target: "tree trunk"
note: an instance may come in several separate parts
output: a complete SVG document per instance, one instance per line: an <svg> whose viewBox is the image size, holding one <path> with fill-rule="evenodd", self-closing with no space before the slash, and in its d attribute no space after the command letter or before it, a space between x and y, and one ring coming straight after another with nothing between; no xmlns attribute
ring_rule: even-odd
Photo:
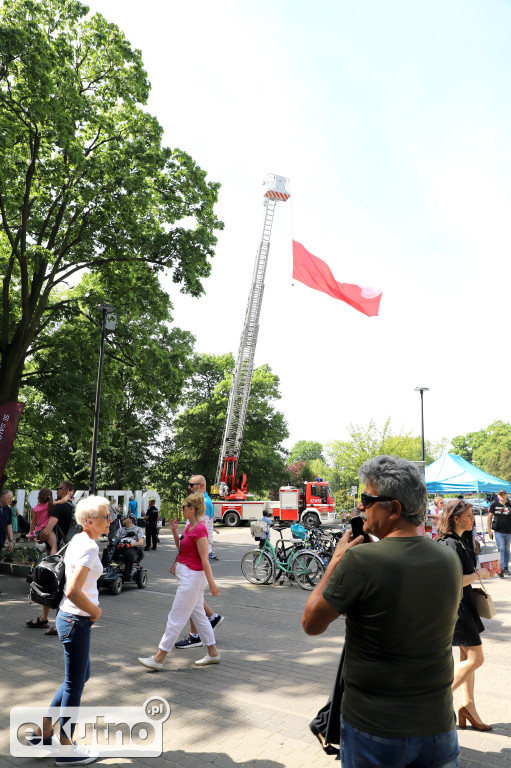
<svg viewBox="0 0 511 768"><path fill-rule="evenodd" d="M10 344L8 349L2 356L0 367L0 404L17 400L21 386L25 357L21 350L17 350Z"/></svg>

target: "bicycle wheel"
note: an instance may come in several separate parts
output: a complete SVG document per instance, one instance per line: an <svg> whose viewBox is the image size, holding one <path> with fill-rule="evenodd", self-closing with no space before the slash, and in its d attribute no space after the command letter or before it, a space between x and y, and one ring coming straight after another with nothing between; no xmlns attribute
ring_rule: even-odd
<svg viewBox="0 0 511 768"><path fill-rule="evenodd" d="M248 581L253 584L265 584L272 578L273 572L273 562L268 554L259 550L253 550L244 555L241 562L241 569L243 574Z"/></svg>
<svg viewBox="0 0 511 768"><path fill-rule="evenodd" d="M293 573L297 582L302 589L311 591L319 582L325 570L324 564L320 557L312 551L302 551L295 555L293 566Z"/></svg>

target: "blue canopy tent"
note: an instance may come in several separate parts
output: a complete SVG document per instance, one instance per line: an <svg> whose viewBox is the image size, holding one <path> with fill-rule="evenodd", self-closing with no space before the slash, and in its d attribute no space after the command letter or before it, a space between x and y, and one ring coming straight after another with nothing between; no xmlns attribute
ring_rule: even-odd
<svg viewBox="0 0 511 768"><path fill-rule="evenodd" d="M445 453L438 459L425 468L426 485L429 493L447 493L451 494L480 493L495 493L502 488L511 494L511 483L505 481L487 473L471 464L458 455Z"/></svg>
<svg viewBox="0 0 511 768"><path fill-rule="evenodd" d="M441 457L425 468L425 476L428 493L464 494L469 493L494 493L502 489L511 494L511 483L505 481L487 473L471 464L457 454L444 453ZM486 540L481 507L480 508L481 528L484 542Z"/></svg>

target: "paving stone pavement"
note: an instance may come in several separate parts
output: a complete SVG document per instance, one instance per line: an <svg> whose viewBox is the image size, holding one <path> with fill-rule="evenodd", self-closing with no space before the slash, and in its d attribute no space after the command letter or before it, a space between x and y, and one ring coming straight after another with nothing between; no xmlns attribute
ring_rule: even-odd
<svg viewBox="0 0 511 768"><path fill-rule="evenodd" d="M91 677L84 690L82 705L139 706L150 696L161 696L170 702L171 714L163 728L163 754L157 758L111 758L98 761L98 765L131 766L135 768L237 768L322 768L334 765L334 759L323 754L307 725L328 697L345 634L342 617L319 638L305 636L299 622L308 593L295 586L254 586L245 581L240 570L241 556L254 546L248 528L227 529L220 526L214 549L220 559L212 567L221 592L217 598L206 598L226 619L217 631L217 643L222 656L220 665L198 668L192 663L204 653L204 649L172 652L162 672L149 673L136 662L137 655L148 655L156 649L177 584L167 571L174 553L169 530L163 529L158 551L144 553L150 581L145 590L127 589L120 595L101 594L100 601L104 613L92 632ZM9 755L9 709L14 706L42 706L49 703L64 674L62 648L58 638L25 627L25 620L37 616L38 607L27 600L27 586L23 578L0 576L0 701L0 768L15 766L34 768L53 765L53 759L15 758ZM495 578L489 584L499 615L486 623L483 641L485 664L476 674L476 699L481 716L495 727L491 733L479 733L470 728L458 731L461 748L461 768L511 767L511 649L509 642L511 623L511 577L502 580ZM424 583L424 589L438 589L438 585Z"/></svg>

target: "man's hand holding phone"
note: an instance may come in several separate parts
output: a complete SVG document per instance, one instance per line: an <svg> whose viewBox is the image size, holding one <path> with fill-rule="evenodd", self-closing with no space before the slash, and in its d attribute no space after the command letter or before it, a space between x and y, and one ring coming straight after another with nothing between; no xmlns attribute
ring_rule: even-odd
<svg viewBox="0 0 511 768"><path fill-rule="evenodd" d="M371 541L369 534L365 533L363 529L365 520L362 516L356 516L351 519L351 527L354 539L360 536L363 536L363 543L367 543Z"/></svg>

